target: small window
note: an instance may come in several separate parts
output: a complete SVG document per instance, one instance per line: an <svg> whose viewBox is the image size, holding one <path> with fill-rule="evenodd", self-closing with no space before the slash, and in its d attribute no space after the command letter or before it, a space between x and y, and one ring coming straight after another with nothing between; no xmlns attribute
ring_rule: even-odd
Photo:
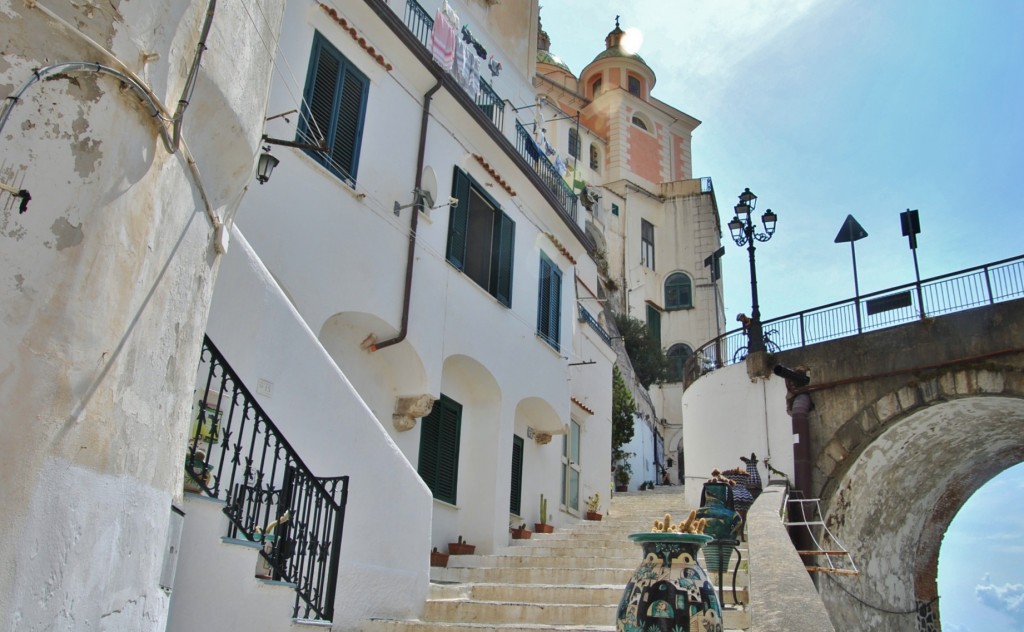
<svg viewBox="0 0 1024 632"><path fill-rule="evenodd" d="M683 373L686 362L693 354L692 348L685 344L673 344L666 353L668 357L670 366L670 375L673 381L683 381Z"/></svg>
<svg viewBox="0 0 1024 632"><path fill-rule="evenodd" d="M430 413L422 418L419 455L418 473L437 499L453 504L457 503L457 491L462 405L442 394L434 404Z"/></svg>
<svg viewBox="0 0 1024 632"><path fill-rule="evenodd" d="M298 129L298 141L302 143L323 144L329 148L328 152L305 150L311 157L351 186L355 185L369 86L369 80L344 57L319 32L315 34L304 94L303 110Z"/></svg>
<svg viewBox="0 0 1024 632"><path fill-rule="evenodd" d="M612 215L617 216L619 215L619 207L617 204L613 203L611 205L611 211Z"/></svg>
<svg viewBox="0 0 1024 632"><path fill-rule="evenodd" d="M450 209L449 228L446 259L507 307L511 307L515 224L477 182L456 167L454 178L452 197L458 198L458 204Z"/></svg>
<svg viewBox="0 0 1024 632"><path fill-rule="evenodd" d="M646 309L647 321L647 326L649 335L656 343L660 348L661 344L661 312L652 305L648 304Z"/></svg>
<svg viewBox="0 0 1024 632"><path fill-rule="evenodd" d="M560 339L560 315L561 311L560 302L562 273L556 265L541 252L538 306L538 315L537 334L555 349L559 351Z"/></svg>
<svg viewBox="0 0 1024 632"><path fill-rule="evenodd" d="M677 272L670 275L665 282L665 305L666 309L677 309L690 308L693 306L692 295L692 282L689 276L681 272Z"/></svg>
<svg viewBox="0 0 1024 632"><path fill-rule="evenodd" d="M644 219L641 219L641 264L650 269L655 271L654 229L654 225Z"/></svg>
<svg viewBox="0 0 1024 632"><path fill-rule="evenodd" d="M600 94L602 87L602 79L603 78L599 77L592 82L591 86L592 98L596 98Z"/></svg>
<svg viewBox="0 0 1024 632"><path fill-rule="evenodd" d="M637 77L630 75L628 78L628 89L629 93L640 98L641 94L641 82Z"/></svg>
<svg viewBox="0 0 1024 632"><path fill-rule="evenodd" d="M575 128L569 128L568 140L569 152L570 155L578 159L580 157L581 145L579 135Z"/></svg>
<svg viewBox="0 0 1024 632"><path fill-rule="evenodd" d="M590 168L595 171L599 170L600 158L598 149L595 143L591 143L590 148Z"/></svg>
<svg viewBox="0 0 1024 632"><path fill-rule="evenodd" d="M649 132L647 125L641 117L634 115L632 118L632 123L633 125L642 129Z"/></svg>

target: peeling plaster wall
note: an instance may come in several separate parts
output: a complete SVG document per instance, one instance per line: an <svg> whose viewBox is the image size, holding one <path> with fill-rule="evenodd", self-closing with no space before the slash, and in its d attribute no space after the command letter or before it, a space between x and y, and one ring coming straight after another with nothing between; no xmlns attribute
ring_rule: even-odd
<svg viewBox="0 0 1024 632"><path fill-rule="evenodd" d="M211 246L213 230L182 153L168 154L146 109L116 78L91 71L51 76L27 88L0 133L0 181L32 192L28 213L18 214L17 200L0 193L0 432L0 496L10 537L0 540L0 629L92 629L164 630L169 597L158 586L172 501L180 497L184 440L195 370L218 260ZM198 163L213 212L229 217L249 180L261 130L270 66L242 4L221 2L183 133ZM115 55L173 110L197 45L206 2L134 1L95 4L43 3ZM0 99L29 82L34 69L65 60L118 63L26 2L0 0L0 42L5 42L0 67ZM269 13L260 35L273 41L281 15Z"/></svg>

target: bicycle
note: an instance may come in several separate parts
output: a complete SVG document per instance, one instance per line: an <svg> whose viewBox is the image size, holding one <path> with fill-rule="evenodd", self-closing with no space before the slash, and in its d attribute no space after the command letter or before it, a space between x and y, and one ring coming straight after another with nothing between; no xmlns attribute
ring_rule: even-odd
<svg viewBox="0 0 1024 632"><path fill-rule="evenodd" d="M777 329L764 330L762 335L766 352L774 354L781 351L781 347L772 340L772 336L777 336L779 332ZM749 354L749 344L740 347L735 351L732 358L734 364L746 359Z"/></svg>

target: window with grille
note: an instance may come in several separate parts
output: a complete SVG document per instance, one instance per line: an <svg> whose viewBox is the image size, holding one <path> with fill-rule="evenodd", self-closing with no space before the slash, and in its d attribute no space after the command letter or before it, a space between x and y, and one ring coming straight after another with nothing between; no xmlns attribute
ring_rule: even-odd
<svg viewBox="0 0 1024 632"><path fill-rule="evenodd" d="M680 343L671 346L666 354L668 358L669 362L670 375L673 381L682 381L683 377L683 373L686 362L693 354L692 348L685 344Z"/></svg>
<svg viewBox="0 0 1024 632"><path fill-rule="evenodd" d="M569 128L568 142L570 155L578 159L580 157L581 147L580 138L576 128Z"/></svg>
<svg viewBox="0 0 1024 632"><path fill-rule="evenodd" d="M355 184L358 166L361 140L368 96L369 80L318 32L314 36L313 45L303 98L302 114L298 127L298 142L326 146L327 152L305 149L311 157L351 186Z"/></svg>
<svg viewBox="0 0 1024 632"><path fill-rule="evenodd" d="M457 489L462 405L442 394L434 404L430 413L421 419L421 428L418 473L432 491L434 498L453 504L457 503Z"/></svg>
<svg viewBox="0 0 1024 632"><path fill-rule="evenodd" d="M654 226L646 220L641 219L641 264L652 270L656 269L655 268Z"/></svg>
<svg viewBox="0 0 1024 632"><path fill-rule="evenodd" d="M599 151L596 145L591 142L590 149L590 168L595 171L599 170L600 158Z"/></svg>
<svg viewBox="0 0 1024 632"><path fill-rule="evenodd" d="M690 308L693 306L692 295L692 282L689 276L681 272L676 272L668 276L665 282L665 305L666 309L679 309Z"/></svg>
<svg viewBox="0 0 1024 632"><path fill-rule="evenodd" d="M562 272L548 257L541 253L538 305L538 315L537 334L556 350L560 349L560 301Z"/></svg>
<svg viewBox="0 0 1024 632"><path fill-rule="evenodd" d="M448 261L506 306L511 307L515 224L477 182L460 169L455 168L452 197L458 198L458 204L451 207L446 257Z"/></svg>

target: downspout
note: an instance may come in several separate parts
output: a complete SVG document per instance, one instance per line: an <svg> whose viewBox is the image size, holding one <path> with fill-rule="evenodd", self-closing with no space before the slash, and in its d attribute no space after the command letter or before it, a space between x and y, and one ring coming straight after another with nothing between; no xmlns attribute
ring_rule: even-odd
<svg viewBox="0 0 1024 632"><path fill-rule="evenodd" d="M395 337L384 341L374 343L368 348L371 353L404 341L407 336L416 245L418 218L423 206L423 199L419 192L422 184L422 172L424 163L429 114L432 97L442 85L440 79L432 88L425 93L423 102L419 143L414 184L414 194L419 202L412 207L407 260L400 331Z"/></svg>

